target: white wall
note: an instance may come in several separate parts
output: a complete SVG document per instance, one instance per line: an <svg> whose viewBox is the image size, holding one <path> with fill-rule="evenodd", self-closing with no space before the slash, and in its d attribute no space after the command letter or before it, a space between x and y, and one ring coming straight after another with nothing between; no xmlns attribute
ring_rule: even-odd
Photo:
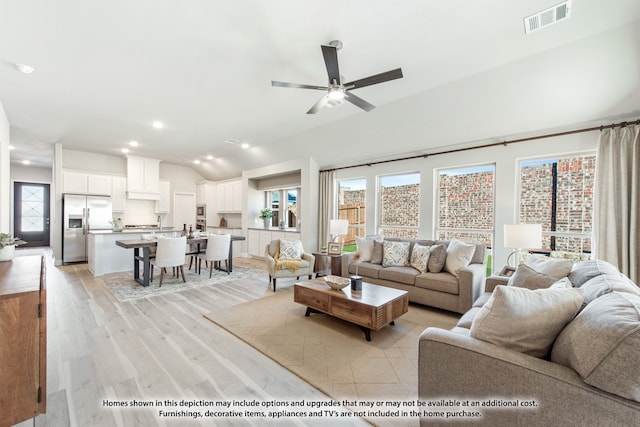
<svg viewBox="0 0 640 427"><path fill-rule="evenodd" d="M20 181L38 183L52 183L52 168L27 166L16 164L11 164L10 177L11 182Z"/></svg>
<svg viewBox="0 0 640 427"><path fill-rule="evenodd" d="M10 141L10 126L2 104L0 101L0 232L11 232L10 227L10 212L11 208L10 197L11 188L10 183L10 153L9 149Z"/></svg>
<svg viewBox="0 0 640 427"><path fill-rule="evenodd" d="M503 247L503 225L517 223L518 162L523 159L543 157L547 158L572 153L596 150L598 132L589 132L508 145L416 159L382 164L369 167L361 167L336 171L337 179L365 178L367 182L366 195L366 234L376 233L377 215L377 203L376 196L377 178L381 175L415 172L421 173L421 196L419 237L428 239L433 238L436 218L435 214L436 182L435 176L437 169L488 164L495 164L495 175L496 189L494 259L493 268L498 270L503 266L510 250Z"/></svg>

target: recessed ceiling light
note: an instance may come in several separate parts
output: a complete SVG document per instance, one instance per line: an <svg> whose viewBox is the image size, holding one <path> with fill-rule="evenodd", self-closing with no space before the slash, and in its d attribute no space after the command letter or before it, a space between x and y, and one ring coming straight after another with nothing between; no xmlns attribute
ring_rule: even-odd
<svg viewBox="0 0 640 427"><path fill-rule="evenodd" d="M129 153L129 149L127 148L123 148L122 147L121 152L127 154L125 153Z"/></svg>
<svg viewBox="0 0 640 427"><path fill-rule="evenodd" d="M214 156L210 155L208 155L206 156L207 160L213 160L214 158Z"/></svg>
<svg viewBox="0 0 640 427"><path fill-rule="evenodd" d="M16 64L17 69L23 73L28 74L32 73L34 70L34 68L25 64Z"/></svg>
<svg viewBox="0 0 640 427"><path fill-rule="evenodd" d="M152 124L152 126L156 129L162 129L163 127L164 126L162 122L158 121L154 121Z"/></svg>
<svg viewBox="0 0 640 427"><path fill-rule="evenodd" d="M197 159L192 162L197 165L201 163L199 159L198 161Z"/></svg>
<svg viewBox="0 0 640 427"><path fill-rule="evenodd" d="M241 144L241 146L243 149L247 149L249 148L249 144L245 142Z"/></svg>
<svg viewBox="0 0 640 427"><path fill-rule="evenodd" d="M15 146L11 145L8 145L8 149L11 150L15 149Z"/></svg>
<svg viewBox="0 0 640 427"><path fill-rule="evenodd" d="M31 162L28 160L24 160L21 162L25 165L29 165Z"/></svg>
<svg viewBox="0 0 640 427"><path fill-rule="evenodd" d="M137 147L139 145L137 141L133 140L129 142L129 145L132 147Z"/></svg>

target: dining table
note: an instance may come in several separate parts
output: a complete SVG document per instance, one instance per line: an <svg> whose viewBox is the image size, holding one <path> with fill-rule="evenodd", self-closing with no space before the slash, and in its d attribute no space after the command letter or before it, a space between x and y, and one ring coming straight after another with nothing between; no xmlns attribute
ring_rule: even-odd
<svg viewBox="0 0 640 427"><path fill-rule="evenodd" d="M126 249L133 249L134 277L135 281L144 286L149 286L150 282L151 259L152 257L151 248L157 247L157 236L147 239L135 239L117 240L114 244ZM206 249L206 244L208 236L202 236L187 238L187 244L196 248L195 252L191 252L187 255L194 255L200 253ZM244 236L235 235L231 235L231 243L229 247L227 270L220 266L220 270L230 273L233 271L233 242L246 240ZM142 263L142 275L140 271L140 263Z"/></svg>

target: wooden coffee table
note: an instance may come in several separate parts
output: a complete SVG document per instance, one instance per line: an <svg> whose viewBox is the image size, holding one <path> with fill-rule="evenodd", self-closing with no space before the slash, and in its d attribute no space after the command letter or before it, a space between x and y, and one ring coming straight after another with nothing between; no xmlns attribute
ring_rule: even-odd
<svg viewBox="0 0 640 427"><path fill-rule="evenodd" d="M308 281L294 284L294 301L307 306L306 317L313 313L324 313L358 325L364 330L366 341L371 341L371 331L377 331L387 324L394 325L394 320L408 311L408 292L400 290L368 283L362 283L362 291L352 293L349 285L341 290L333 290L321 279L315 279Z"/></svg>

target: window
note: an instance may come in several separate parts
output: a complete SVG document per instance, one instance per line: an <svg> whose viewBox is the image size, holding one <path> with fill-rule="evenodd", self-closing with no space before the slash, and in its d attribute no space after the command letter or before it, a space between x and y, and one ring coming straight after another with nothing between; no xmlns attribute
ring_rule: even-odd
<svg viewBox="0 0 640 427"><path fill-rule="evenodd" d="M366 183L366 179L351 179L347 180L338 181L338 219L347 219L349 222L349 231L344 241L346 245L355 244L355 236L364 237L366 234L365 224L366 212L365 207Z"/></svg>
<svg viewBox="0 0 640 427"><path fill-rule="evenodd" d="M402 174L401 175L383 176L379 178L379 210L378 233L387 236L414 238L418 238L420 198L420 173Z"/></svg>
<svg viewBox="0 0 640 427"><path fill-rule="evenodd" d="M435 235L442 240L448 240L455 238L468 242L484 243L487 247L492 247L494 236L495 187L494 183L495 165L482 166L452 169L443 169L438 171L437 186L437 223Z"/></svg>
<svg viewBox="0 0 640 427"><path fill-rule="evenodd" d="M273 215L271 224L273 227L284 226L282 227L298 228L299 188L288 188L286 189L282 189L267 191L265 192L267 200L265 204L272 209Z"/></svg>
<svg viewBox="0 0 640 427"><path fill-rule="evenodd" d="M519 222L542 224L543 234L543 251L553 256L586 259L591 257L591 237L593 217L593 198L596 157L594 153L569 157L520 162Z"/></svg>

